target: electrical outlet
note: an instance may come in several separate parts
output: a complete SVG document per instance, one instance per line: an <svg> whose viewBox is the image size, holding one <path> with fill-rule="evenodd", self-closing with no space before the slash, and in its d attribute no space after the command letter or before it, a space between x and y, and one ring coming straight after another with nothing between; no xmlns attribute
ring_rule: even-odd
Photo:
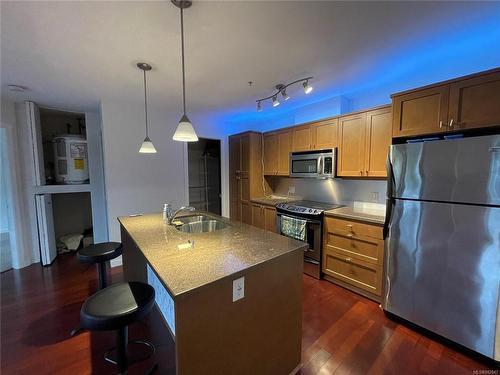
<svg viewBox="0 0 500 375"><path fill-rule="evenodd" d="M244 277L242 277L235 280L233 280L233 286L232 301L234 302L243 298L244 298Z"/></svg>
<svg viewBox="0 0 500 375"><path fill-rule="evenodd" d="M288 190L288 194L295 194L295 186L289 186Z"/></svg>
<svg viewBox="0 0 500 375"><path fill-rule="evenodd" d="M377 192L371 192L370 197L371 195L371 200L374 202L378 202L379 198L379 193Z"/></svg>

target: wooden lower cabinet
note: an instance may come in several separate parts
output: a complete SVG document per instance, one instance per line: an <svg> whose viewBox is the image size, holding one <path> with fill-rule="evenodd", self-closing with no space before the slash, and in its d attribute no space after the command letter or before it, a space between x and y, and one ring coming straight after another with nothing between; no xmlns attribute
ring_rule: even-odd
<svg viewBox="0 0 500 375"><path fill-rule="evenodd" d="M252 204L252 225L258 227L262 229L265 229L265 219L263 206L256 204Z"/></svg>
<svg viewBox="0 0 500 375"><path fill-rule="evenodd" d="M252 203L251 209L252 215L252 225L265 230L273 232L276 232L276 209L272 206L263 205L255 203Z"/></svg>
<svg viewBox="0 0 500 375"><path fill-rule="evenodd" d="M325 225L323 253L323 272L326 279L380 302L382 291L383 264L384 252L384 242L382 234L382 226L358 221L329 217L325 217Z"/></svg>
<svg viewBox="0 0 500 375"><path fill-rule="evenodd" d="M264 220L265 222L264 229L268 231L276 233L277 232L276 223L276 209L273 207L268 206L264 206Z"/></svg>
<svg viewBox="0 0 500 375"><path fill-rule="evenodd" d="M246 202L242 202L241 205L241 220L242 222L247 224L252 225L252 208L251 204Z"/></svg>

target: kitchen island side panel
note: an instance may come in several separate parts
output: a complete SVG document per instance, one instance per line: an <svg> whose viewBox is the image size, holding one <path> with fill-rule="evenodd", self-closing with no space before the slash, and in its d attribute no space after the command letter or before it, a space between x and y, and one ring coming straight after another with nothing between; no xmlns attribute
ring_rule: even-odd
<svg viewBox="0 0 500 375"><path fill-rule="evenodd" d="M296 368L301 359L302 311L302 283L303 249L286 254L181 296L175 301L176 325L176 365L178 375L215 374L256 374L265 375L288 374ZM244 277L244 298L232 303L233 280Z"/></svg>

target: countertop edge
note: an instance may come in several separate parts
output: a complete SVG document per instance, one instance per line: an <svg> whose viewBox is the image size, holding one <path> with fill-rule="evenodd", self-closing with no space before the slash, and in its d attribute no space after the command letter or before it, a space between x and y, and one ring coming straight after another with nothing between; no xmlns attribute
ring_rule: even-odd
<svg viewBox="0 0 500 375"><path fill-rule="evenodd" d="M337 217L360 221L372 224L379 225L384 225L386 219L382 216L379 217L381 218L373 217L369 217L374 215L359 213L360 214L355 213L335 212L335 210L331 210L333 211L325 211L325 216L332 217ZM366 216L369 215L371 216Z"/></svg>
<svg viewBox="0 0 500 375"><path fill-rule="evenodd" d="M273 261L287 255L300 250L302 253L308 245L305 243L298 247L285 253L280 254L276 256L259 262L249 267L235 272L231 274L220 277L202 285L185 290L179 293L175 293L169 288L167 284L155 269L153 265L151 264L142 250L135 240L133 236L127 229L121 219L122 218L128 218L128 216L118 216L117 219L119 223L121 228L127 232L130 238L135 246L140 252L143 256L146 262L150 267L162 284L167 292L174 301L180 298L184 298L185 296L195 292L215 283L259 266L266 262ZM300 243L297 239L296 241Z"/></svg>

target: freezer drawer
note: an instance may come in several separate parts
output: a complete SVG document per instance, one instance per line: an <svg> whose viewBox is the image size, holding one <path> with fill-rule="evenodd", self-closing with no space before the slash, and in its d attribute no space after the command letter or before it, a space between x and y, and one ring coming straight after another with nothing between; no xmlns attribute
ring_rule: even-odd
<svg viewBox="0 0 500 375"><path fill-rule="evenodd" d="M443 140L419 143L395 145L391 146L390 158L392 166L393 180L393 197L398 198L451 202L481 204L500 205L500 135L493 135L450 140Z"/></svg>
<svg viewBox="0 0 500 375"><path fill-rule="evenodd" d="M499 323L500 249L500 208L468 205L400 200L396 199L393 208L393 214L386 243L386 272L383 298L382 303L385 310L490 357L495 357L495 340L500 346ZM495 358L499 360L499 347Z"/></svg>

